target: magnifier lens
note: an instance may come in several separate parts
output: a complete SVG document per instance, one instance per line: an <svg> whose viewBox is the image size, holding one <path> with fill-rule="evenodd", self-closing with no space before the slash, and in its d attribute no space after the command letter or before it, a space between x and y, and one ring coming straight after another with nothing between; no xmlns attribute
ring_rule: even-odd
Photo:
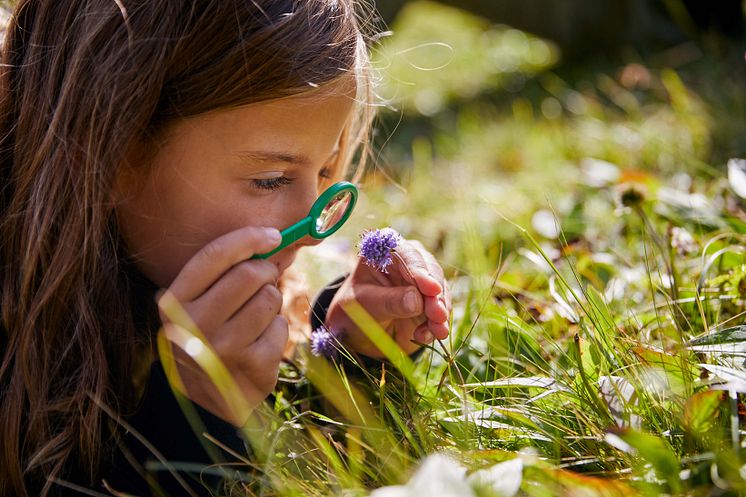
<svg viewBox="0 0 746 497"><path fill-rule="evenodd" d="M323 235L337 226L343 219L351 204L353 197L351 191L342 191L333 197L326 205L316 220L315 227L318 234Z"/></svg>

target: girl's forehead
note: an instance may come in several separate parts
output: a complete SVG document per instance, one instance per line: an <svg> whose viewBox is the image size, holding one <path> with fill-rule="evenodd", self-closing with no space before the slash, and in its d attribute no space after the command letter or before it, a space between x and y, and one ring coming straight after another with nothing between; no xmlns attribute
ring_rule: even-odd
<svg viewBox="0 0 746 497"><path fill-rule="evenodd" d="M174 121L168 125L166 135L170 135L184 124L190 123L196 126L204 126L219 121L224 121L228 127L238 124L242 117L254 120L255 126L272 121L271 116L286 113L295 113L317 111L327 109L332 112L341 107L349 107L350 112L354 110L361 101L358 94L359 86L356 78L350 74L345 75L329 83L316 87L309 86L308 91L280 98L255 102L237 107L219 108L197 115ZM263 117L269 120L256 121L256 117Z"/></svg>
<svg viewBox="0 0 746 497"><path fill-rule="evenodd" d="M160 143L158 160L171 162L177 157L181 160L199 154L209 163L224 158L230 160L272 156L304 157L307 164L326 160L338 148L343 131L353 117L356 106L356 87L354 78L346 78L308 92L281 99L269 100L231 109L222 109L185 119L173 124L164 141ZM256 164L267 162L263 160L250 160Z"/></svg>

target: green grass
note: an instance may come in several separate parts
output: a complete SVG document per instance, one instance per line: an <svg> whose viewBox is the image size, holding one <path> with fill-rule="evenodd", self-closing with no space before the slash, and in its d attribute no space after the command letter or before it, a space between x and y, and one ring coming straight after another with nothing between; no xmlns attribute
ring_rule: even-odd
<svg viewBox="0 0 746 497"><path fill-rule="evenodd" d="M296 361L284 368L274 407L262 410L252 435L261 449L234 490L243 495L367 495L373 488L406 483L424 458L433 453L446 453L469 473L520 457L520 495L735 495L746 492L742 392L746 392L746 201L732 193L725 174L725 160L745 153L742 56L708 51L684 67L669 68L664 59L611 61L600 67L564 68L554 48L540 39L421 2L403 13L393 37L376 53L386 79L381 95L395 99L382 114L381 129L394 132L364 187L357 212L339 234L298 261L315 288L346 270L360 230L391 225L407 237L421 239L444 265L454 298L451 336L429 348L415 364L391 352L392 361L382 371L352 367L344 371L301 350ZM634 86L619 76L632 67L644 73L646 84ZM365 324L373 337L377 326Z"/></svg>

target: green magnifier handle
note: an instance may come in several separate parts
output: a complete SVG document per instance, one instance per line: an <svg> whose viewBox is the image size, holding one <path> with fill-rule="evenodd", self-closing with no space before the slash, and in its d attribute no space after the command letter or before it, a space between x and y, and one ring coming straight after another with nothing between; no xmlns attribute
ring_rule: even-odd
<svg viewBox="0 0 746 497"><path fill-rule="evenodd" d="M334 233L344 224L351 214L357 199L358 191L354 184L342 181L334 184L322 193L312 206L307 216L281 232L282 240L278 247L267 253L254 255L251 259L265 259L269 257L305 236L310 236L316 239L323 239Z"/></svg>
<svg viewBox="0 0 746 497"><path fill-rule="evenodd" d="M287 228L281 232L282 240L279 246L269 252L255 255L251 259L265 259L280 251L289 245L309 234L311 224L315 220L310 216L307 217Z"/></svg>

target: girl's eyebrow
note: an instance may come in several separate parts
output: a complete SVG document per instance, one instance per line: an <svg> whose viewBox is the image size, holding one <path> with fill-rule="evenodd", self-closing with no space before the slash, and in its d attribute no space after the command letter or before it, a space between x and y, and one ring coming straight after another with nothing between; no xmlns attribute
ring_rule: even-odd
<svg viewBox="0 0 746 497"><path fill-rule="evenodd" d="M296 166L308 166L312 163L306 155L272 151L241 151L236 154L243 159L251 162L268 163L285 163ZM336 147L332 152L325 162L327 162L334 158L340 152L339 147Z"/></svg>
<svg viewBox="0 0 746 497"><path fill-rule="evenodd" d="M241 151L237 153L239 157L248 161L267 163L265 162L280 163L285 163L298 166L306 166L310 164L310 161L306 155L269 151Z"/></svg>

